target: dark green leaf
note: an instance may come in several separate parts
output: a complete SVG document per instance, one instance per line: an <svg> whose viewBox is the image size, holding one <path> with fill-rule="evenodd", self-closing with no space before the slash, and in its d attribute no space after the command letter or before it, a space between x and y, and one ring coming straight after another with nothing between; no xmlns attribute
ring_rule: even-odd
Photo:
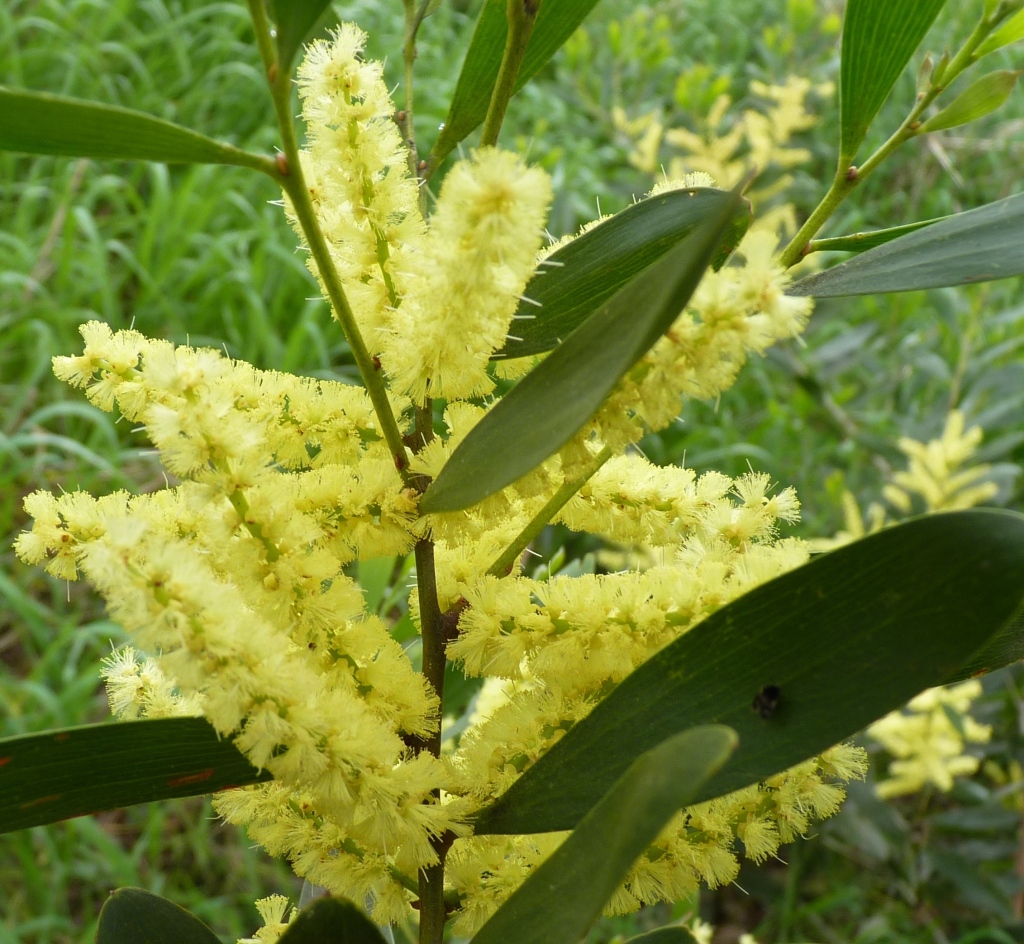
<svg viewBox="0 0 1024 944"><path fill-rule="evenodd" d="M847 236L813 240L812 247L813 251L841 251L853 253L860 253L892 241L902 236L950 218L942 217L880 230L858 233Z"/></svg>
<svg viewBox="0 0 1024 944"><path fill-rule="evenodd" d="M717 196L718 205L696 231L613 296L500 401L457 448L420 502L423 514L465 508L504 488L537 466L567 442L591 418L625 372L656 343L682 311L729 230L740 200L738 193Z"/></svg>
<svg viewBox="0 0 1024 944"><path fill-rule="evenodd" d="M821 557L756 589L715 613L639 667L479 817L476 832L520 834L572 828L637 755L674 733L699 724L720 723L737 730L741 745L729 765L700 791L698 801L720 796L778 773L852 735L923 690L946 680L1009 621L1024 594L1024 516L1003 511L971 511L927 516L890 528ZM778 707L767 720L751 706L767 686L778 687Z"/></svg>
<svg viewBox="0 0 1024 944"><path fill-rule="evenodd" d="M272 779L267 771L257 771L229 740L220 739L208 722L199 718L175 718L122 723L90 725L0 740L0 833L150 801L207 794L234 786L245 785Z"/></svg>
<svg viewBox="0 0 1024 944"><path fill-rule="evenodd" d="M606 794L587 812L571 835L508 899L473 938L473 944L578 944L633 865L673 815L693 799L701 785L725 763L736 744L735 733L721 725L696 728L674 736L637 758Z"/></svg>
<svg viewBox="0 0 1024 944"><path fill-rule="evenodd" d="M919 231L908 234L825 271L803 278L788 289L788 295L830 297L907 291L985 282L1024 274L1024 193L985 206L949 217Z"/></svg>
<svg viewBox="0 0 1024 944"><path fill-rule="evenodd" d="M289 70L296 52L306 37L330 5L330 0L272 0L272 7L276 23L278 58L278 68L283 71Z"/></svg>
<svg viewBox="0 0 1024 944"><path fill-rule="evenodd" d="M1016 85L1021 72L1013 70L1001 70L980 77L961 93L946 107L925 122L919 130L923 133L945 130L975 121L992 113L1002 106L1009 97Z"/></svg>
<svg viewBox="0 0 1024 944"><path fill-rule="evenodd" d="M377 928L362 911L349 901L337 898L322 898L303 909L280 938L278 944L384 944L384 939Z"/></svg>
<svg viewBox="0 0 1024 944"><path fill-rule="evenodd" d="M943 682L948 684L989 673L1024 659L1024 613L1018 612L1001 630L959 667L955 673Z"/></svg>
<svg viewBox="0 0 1024 944"><path fill-rule="evenodd" d="M841 161L852 163L869 127L944 4L946 0L849 0L845 13L840 80L841 140Z"/></svg>
<svg viewBox="0 0 1024 944"><path fill-rule="evenodd" d="M138 888L121 888L111 893L101 911L96 937L96 944L220 944L219 940L205 924L179 906L159 896Z"/></svg>
<svg viewBox="0 0 1024 944"><path fill-rule="evenodd" d="M546 352L555 347L615 293L691 233L719 206L724 192L706 188L672 191L637 202L553 253L528 284L513 327L514 335L494 358L514 358ZM713 265L718 269L742 238L751 221L750 205L743 201Z"/></svg>
<svg viewBox="0 0 1024 944"><path fill-rule="evenodd" d="M485 0L477 21L444 125L431 153L430 164L435 168L468 135L483 122L499 72L507 37L507 0ZM546 63L584 20L599 0L545 0L542 4L520 68L515 90L521 89Z"/></svg>
<svg viewBox="0 0 1024 944"><path fill-rule="evenodd" d="M658 929L628 940L625 944L697 944L696 940L687 928L677 926Z"/></svg>
<svg viewBox="0 0 1024 944"><path fill-rule="evenodd" d="M263 156L252 154L167 121L139 112L94 102L0 86L0 150L28 153L103 159L125 159L163 162L229 164L251 167L269 173L274 163Z"/></svg>

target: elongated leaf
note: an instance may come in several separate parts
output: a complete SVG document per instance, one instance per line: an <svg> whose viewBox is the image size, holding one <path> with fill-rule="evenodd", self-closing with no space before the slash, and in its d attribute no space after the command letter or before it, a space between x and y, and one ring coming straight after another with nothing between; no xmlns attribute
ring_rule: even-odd
<svg viewBox="0 0 1024 944"><path fill-rule="evenodd" d="M497 404L460 444L421 500L420 509L423 514L467 508L515 481L560 448L593 416L619 379L667 331L689 299L722 242L739 205L738 192L717 197L718 207L694 233L622 289L576 330Z"/></svg>
<svg viewBox="0 0 1024 944"><path fill-rule="evenodd" d="M474 944L578 944L630 869L672 816L691 801L702 784L726 762L737 741L734 732L722 726L704 726L676 735L637 758L603 798L582 819L572 834L512 895L473 938Z"/></svg>
<svg viewBox="0 0 1024 944"><path fill-rule="evenodd" d="M1016 86L1020 72L1013 70L1001 70L980 77L954 99L950 104L924 123L920 130L924 133L945 130L975 121L995 111L1004 104Z"/></svg>
<svg viewBox="0 0 1024 944"><path fill-rule="evenodd" d="M892 241L902 236L950 218L942 217L880 230L858 233L847 236L813 240L812 247L814 251L842 251L854 253L860 253Z"/></svg>
<svg viewBox="0 0 1024 944"><path fill-rule="evenodd" d="M944 680L944 685L989 673L1024 659L1024 611L1019 610L1006 626L977 651L950 677Z"/></svg>
<svg viewBox="0 0 1024 944"><path fill-rule="evenodd" d="M984 41L975 52L975 57L979 58L999 49L1024 39L1024 8L1014 15Z"/></svg>
<svg viewBox="0 0 1024 944"><path fill-rule="evenodd" d="M908 234L825 271L801 279L787 290L789 295L830 297L908 291L991 281L1024 274L1024 193L985 206L949 217L919 231Z"/></svg>
<svg viewBox="0 0 1024 944"><path fill-rule="evenodd" d="M660 651L628 677L478 818L477 833L528 833L571 828L638 755L675 732L700 724L723 723L737 731L741 743L730 764L703 787L696 800L703 801L760 781L818 753L901 706L921 690L948 680L1009 621L1024 594L1024 516L1002 511L972 511L927 516L890 528L823 556L742 596ZM770 711L764 711L765 690L771 687Z"/></svg>
<svg viewBox="0 0 1024 944"><path fill-rule="evenodd" d="M688 929L679 926L660 928L642 935L630 939L625 944L697 944L696 940Z"/></svg>
<svg viewBox="0 0 1024 944"><path fill-rule="evenodd" d="M944 4L946 0L849 0L845 13L840 80L841 153L843 162L852 162L872 122Z"/></svg>
<svg viewBox="0 0 1024 944"><path fill-rule="evenodd" d="M325 11L330 5L330 0L271 0L276 23L278 58L278 69L288 70L299 47Z"/></svg>
<svg viewBox="0 0 1024 944"><path fill-rule="evenodd" d="M377 928L361 910L349 901L337 898L321 898L301 910L298 916L279 939L279 944L385 944L384 939Z"/></svg>
<svg viewBox="0 0 1024 944"><path fill-rule="evenodd" d="M0 833L155 800L199 795L271 779L269 773L257 771L229 741L220 739L208 722L199 718L176 718L77 727L0 740Z"/></svg>
<svg viewBox="0 0 1024 944"><path fill-rule="evenodd" d="M44 93L0 87L0 150L28 153L103 159L122 159L185 163L231 164L269 171L274 166L268 159L214 140L189 129L146 114L114 106Z"/></svg>
<svg viewBox="0 0 1024 944"><path fill-rule="evenodd" d="M142 889L128 887L113 891L102 908L95 940L96 944L221 944L207 925L176 904Z"/></svg>
<svg viewBox="0 0 1024 944"><path fill-rule="evenodd" d="M435 168L467 136L484 121L498 75L507 37L507 0L485 0L477 21L444 125L431 153L430 164ZM540 70L589 14L599 0L544 0L541 7L521 65L515 89L519 90Z"/></svg>
<svg viewBox="0 0 1024 944"><path fill-rule="evenodd" d="M517 312L512 337L494 359L519 357L550 351L609 299L612 295L690 234L709 216L719 208L723 192L709 187L667 192L636 203L554 252L529 283ZM742 202L713 264L718 269L742 238L751 220L750 205Z"/></svg>

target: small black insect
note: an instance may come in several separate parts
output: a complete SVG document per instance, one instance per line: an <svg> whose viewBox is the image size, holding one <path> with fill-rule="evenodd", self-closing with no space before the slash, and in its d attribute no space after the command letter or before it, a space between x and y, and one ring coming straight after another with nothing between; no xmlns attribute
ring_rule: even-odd
<svg viewBox="0 0 1024 944"><path fill-rule="evenodd" d="M752 709L756 711L765 720L771 719L775 715L781 700L781 692L778 686L774 685L767 685L760 690L754 698L752 704Z"/></svg>

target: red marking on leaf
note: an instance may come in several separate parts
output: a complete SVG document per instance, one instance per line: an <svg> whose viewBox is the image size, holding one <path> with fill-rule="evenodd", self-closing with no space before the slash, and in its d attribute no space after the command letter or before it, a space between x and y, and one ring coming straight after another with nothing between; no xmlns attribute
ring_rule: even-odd
<svg viewBox="0 0 1024 944"><path fill-rule="evenodd" d="M70 734L66 732L60 733L54 736L55 741L60 742L66 741L70 736Z"/></svg>
<svg viewBox="0 0 1024 944"><path fill-rule="evenodd" d="M60 794L56 794L35 799L19 805L19 809L23 810L49 803L60 799L62 795Z"/></svg>
<svg viewBox="0 0 1024 944"><path fill-rule="evenodd" d="M184 775L176 778L172 778L167 781L167 785L172 788L202 782L209 779L214 773L214 769L210 768L193 774Z"/></svg>
<svg viewBox="0 0 1024 944"><path fill-rule="evenodd" d="M0 758L0 767L2 767L11 761L12 758L10 756L6 757Z"/></svg>

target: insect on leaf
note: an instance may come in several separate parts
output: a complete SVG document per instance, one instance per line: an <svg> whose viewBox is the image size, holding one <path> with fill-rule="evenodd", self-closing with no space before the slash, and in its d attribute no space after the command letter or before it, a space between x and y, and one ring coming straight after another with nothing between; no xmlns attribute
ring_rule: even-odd
<svg viewBox="0 0 1024 944"><path fill-rule="evenodd" d="M638 755L675 732L703 724L724 724L738 732L739 747L728 765L702 787L694 801L706 801L760 781L816 755L902 705L923 689L944 683L992 643L1017 610L1024 595L1024 515L978 510L925 516L888 529L824 555L757 588L717 611L636 669L477 818L476 833L522 834L572 828ZM770 711L757 699L775 688Z"/></svg>

